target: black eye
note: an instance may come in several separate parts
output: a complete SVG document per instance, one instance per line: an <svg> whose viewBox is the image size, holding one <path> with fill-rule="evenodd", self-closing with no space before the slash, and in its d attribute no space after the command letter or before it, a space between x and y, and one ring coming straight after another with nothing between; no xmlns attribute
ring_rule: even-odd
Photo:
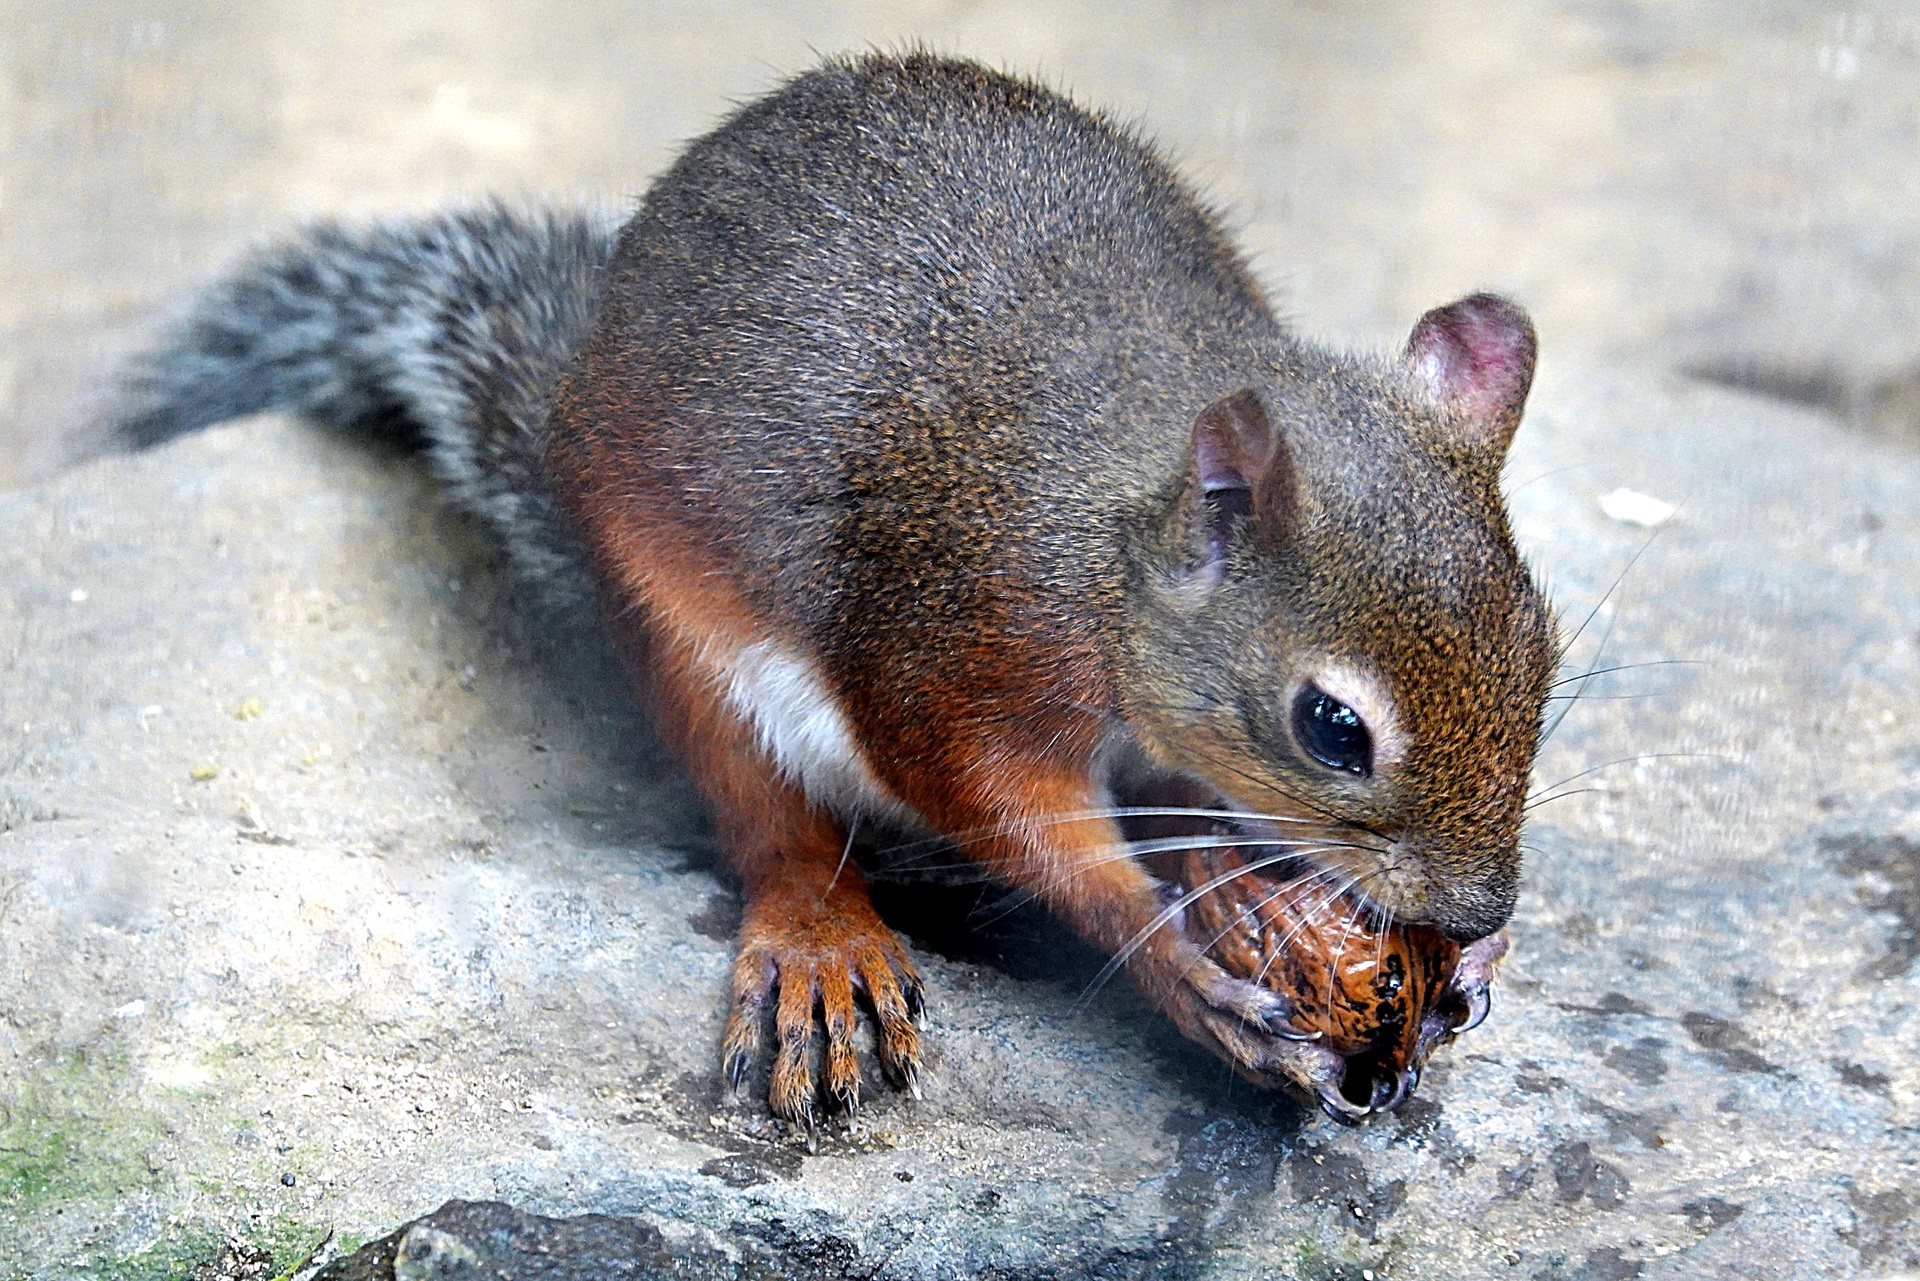
<svg viewBox="0 0 1920 1281"><path fill-rule="evenodd" d="M1324 766L1365 777L1371 773L1372 749L1370 734L1357 711L1309 685L1302 690L1294 702L1292 727L1295 737L1304 750Z"/></svg>

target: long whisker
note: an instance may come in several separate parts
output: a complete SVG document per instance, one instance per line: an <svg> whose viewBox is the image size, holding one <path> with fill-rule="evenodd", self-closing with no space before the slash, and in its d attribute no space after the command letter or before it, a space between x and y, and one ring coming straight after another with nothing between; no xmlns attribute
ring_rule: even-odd
<svg viewBox="0 0 1920 1281"><path fill-rule="evenodd" d="M1604 792L1606 789L1590 787L1576 789L1539 798L1530 802L1522 808L1528 813L1538 807L1561 800L1580 795Z"/></svg>
<svg viewBox="0 0 1920 1281"><path fill-rule="evenodd" d="M1352 937L1354 930L1360 923L1359 917L1361 909L1359 903L1351 903L1346 913L1346 922L1342 932L1340 941L1327 967L1327 983L1326 1008L1331 1016L1334 1005L1339 964Z"/></svg>
<svg viewBox="0 0 1920 1281"><path fill-rule="evenodd" d="M1271 892L1250 905L1242 907L1238 913L1200 949L1196 956L1182 972L1182 977L1203 959L1250 913L1254 914L1257 925L1257 912L1284 896L1296 896L1317 882L1329 879L1338 874L1338 868L1317 868L1313 873L1298 880L1281 883ZM1262 978L1274 959L1270 957L1263 963L1260 973Z"/></svg>
<svg viewBox="0 0 1920 1281"><path fill-rule="evenodd" d="M1328 834L1316 836L1290 837L1250 834L1219 835L1195 834L1097 844L1081 848L1070 866L1063 869L1059 884L1110 863L1184 849L1255 848L1341 850L1384 856L1385 851L1364 842L1341 841ZM950 871L964 869L994 870L993 861L967 858L953 863L916 863L913 870L921 872Z"/></svg>
<svg viewBox="0 0 1920 1281"><path fill-rule="evenodd" d="M1572 709L1584 694L1593 676L1591 668L1587 675L1575 686L1573 698L1565 702L1540 738L1539 743L1543 746L1551 740ZM1618 620L1616 616L1608 620L1595 652L1594 661L1596 666L1604 654Z"/></svg>
<svg viewBox="0 0 1920 1281"><path fill-rule="evenodd" d="M848 863L855 841L859 821L848 822L848 831L841 855L834 871L821 897L823 902L831 892Z"/></svg>
<svg viewBox="0 0 1920 1281"><path fill-rule="evenodd" d="M1678 665L1705 666L1706 659L1663 659L1621 664L1591 669L1551 681L1547 688L1551 690L1567 684L1586 681L1598 676L1644 668Z"/></svg>
<svg viewBox="0 0 1920 1281"><path fill-rule="evenodd" d="M1346 894L1367 878L1365 873L1353 873L1337 886L1329 888L1309 913L1303 914L1274 947L1255 978L1255 983L1263 983L1271 967L1282 956L1286 954L1288 946L1305 931L1318 915L1323 912L1338 898Z"/></svg>
<svg viewBox="0 0 1920 1281"><path fill-rule="evenodd" d="M1139 931L1103 965L1075 1007L1081 1006L1123 967L1150 937L1182 914L1186 908L1203 896L1240 877L1298 857L1290 851L1283 854L1256 859L1212 878L1187 892L1159 912L1150 923Z"/></svg>
<svg viewBox="0 0 1920 1281"><path fill-rule="evenodd" d="M1569 652L1588 626L1623 583L1627 576L1661 534L1664 527L1657 527L1652 531L1622 569L1614 581L1571 636L1561 646L1560 652L1563 657Z"/></svg>
<svg viewBox="0 0 1920 1281"><path fill-rule="evenodd" d="M1591 463L1577 462L1550 469L1536 474L1507 488L1506 492L1509 497L1533 484L1550 477L1574 470L1590 467Z"/></svg>
<svg viewBox="0 0 1920 1281"><path fill-rule="evenodd" d="M1375 830L1365 823L1338 815L1324 807L1274 784L1271 780L1255 777L1231 762L1210 754L1195 752L1191 744L1185 744L1185 750L1192 753L1202 761L1224 770L1260 789L1274 793L1312 813L1320 815L1332 822L1345 826L1357 827L1383 841L1389 840L1384 833ZM1144 707L1153 707L1195 715L1214 710L1213 708L1195 708L1144 700L1136 705ZM1094 708L1084 704L1077 704L1078 709L1097 715L1108 715L1105 709Z"/></svg>
<svg viewBox="0 0 1920 1281"><path fill-rule="evenodd" d="M1527 808L1551 798L1549 794L1570 783L1599 772L1626 764L1661 759L1737 759L1730 754L1713 752L1663 752L1659 753L1643 753L1617 759L1585 769L1564 778L1553 784L1535 790L1529 797Z"/></svg>
<svg viewBox="0 0 1920 1281"><path fill-rule="evenodd" d="M1350 875L1339 885L1331 884L1337 874L1336 869L1326 869L1327 875L1317 875L1289 885L1285 889L1298 891L1292 899L1303 896L1318 883L1328 888L1308 911L1300 914L1294 924L1268 951L1257 971L1249 981L1258 986L1265 986L1268 975L1275 964L1288 954L1289 946L1327 906L1344 893L1360 878L1356 875Z"/></svg>
<svg viewBox="0 0 1920 1281"><path fill-rule="evenodd" d="M890 855L910 854L917 849L964 846L991 840L1035 827L1055 826L1078 822L1141 817L1177 817L1303 825L1314 824L1322 820L1259 812L1172 806L1108 806L1053 813L1042 817L1011 819L998 824L967 829L951 834L934 835L885 847L884 852Z"/></svg>
<svg viewBox="0 0 1920 1281"><path fill-rule="evenodd" d="M1272 848L1282 850L1280 854L1255 860L1227 876L1228 880L1242 872L1270 866L1294 859L1305 859L1308 855L1342 850L1379 855L1383 853L1367 846L1328 840L1293 841L1251 837L1195 837L1181 836L1095 847L1098 852L1094 857L1081 860L1036 890L1028 890L1025 897L1017 897L999 912L978 920L980 926L990 925L1015 911L1025 902L1055 893L1078 877L1106 864L1148 855L1191 849Z"/></svg>
<svg viewBox="0 0 1920 1281"><path fill-rule="evenodd" d="M1364 904L1369 928L1374 931L1375 941L1374 957L1372 961L1373 973L1378 974L1383 963L1387 944L1387 929L1389 923L1369 898Z"/></svg>
<svg viewBox="0 0 1920 1281"><path fill-rule="evenodd" d="M1257 779L1241 770L1231 763L1203 753L1194 753L1202 760L1226 770L1280 796L1310 812L1324 816L1329 821L1343 826L1357 828L1385 842L1390 840L1385 834L1360 821L1335 814L1324 807L1279 787L1268 781Z"/></svg>
<svg viewBox="0 0 1920 1281"><path fill-rule="evenodd" d="M1572 700L1577 701L1638 701L1660 696L1650 692L1604 695L1577 692L1570 694L1550 694L1545 697L1547 702Z"/></svg>

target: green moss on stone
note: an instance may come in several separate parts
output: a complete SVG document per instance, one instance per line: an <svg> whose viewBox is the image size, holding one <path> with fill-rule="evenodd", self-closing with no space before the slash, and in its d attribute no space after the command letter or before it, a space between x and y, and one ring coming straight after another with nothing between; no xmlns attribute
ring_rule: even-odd
<svg viewBox="0 0 1920 1281"><path fill-rule="evenodd" d="M51 1064L0 1098L0 1212L15 1217L51 1202L119 1192L151 1182L142 1153L162 1132L157 1122L124 1102L125 1062L101 1055L75 1053Z"/></svg>
<svg viewBox="0 0 1920 1281"><path fill-rule="evenodd" d="M279 1281L305 1262L326 1235L328 1229L285 1216L267 1225L250 1227L244 1232L227 1233L202 1222L170 1223L158 1240L131 1253L81 1264L74 1276L85 1281L193 1281L230 1271L235 1263L268 1264L268 1276Z"/></svg>

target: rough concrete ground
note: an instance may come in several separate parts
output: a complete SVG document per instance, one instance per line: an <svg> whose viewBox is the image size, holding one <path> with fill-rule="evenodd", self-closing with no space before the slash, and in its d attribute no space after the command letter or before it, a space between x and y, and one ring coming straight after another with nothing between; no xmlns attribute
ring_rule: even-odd
<svg viewBox="0 0 1920 1281"><path fill-rule="evenodd" d="M1572 654L1575 665L1649 664L1595 679L1542 755L1543 806L1494 1020L1440 1058L1413 1106L1354 1132L1242 1087L1115 987L1076 1010L1092 964L1031 918L917 948L935 999L927 1096L917 1105L875 1090L863 1122L811 1153L713 1082L732 898L710 871L702 821L591 641L531 644L484 548L400 461L262 420L0 496L0 1276L179 1276L223 1255L235 1275L291 1264L332 1229L331 1256L459 1196L550 1214L652 1215L689 1258L718 1241L750 1264L799 1275L1578 1277L1877 1276L1920 1265L1920 885L1919 474L1898 389L1913 362L1916 27L1903 7L1520 5L1491 25L1471 6L946 7L622 12L389 4L7 14L0 363L12 372L12 475L44 474L65 445L42 423L162 289L295 213L421 206L477 190L629 191L719 106L823 49L911 34L1055 74L1146 119L1233 199L1307 329L1385 343L1429 303L1491 283L1535 307L1549 356L1510 477L1520 533L1575 623L1621 579ZM1657 536L1605 517L1598 500L1623 485L1681 505ZM1800 408L1679 377L1697 369L1809 402Z"/></svg>

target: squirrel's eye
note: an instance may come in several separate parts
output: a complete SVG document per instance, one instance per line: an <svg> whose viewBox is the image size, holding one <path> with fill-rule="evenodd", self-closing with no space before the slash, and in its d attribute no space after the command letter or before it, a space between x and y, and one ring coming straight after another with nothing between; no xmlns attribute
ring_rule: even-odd
<svg viewBox="0 0 1920 1281"><path fill-rule="evenodd" d="M1294 701L1292 724L1294 735L1304 751L1325 766L1365 777L1370 774L1372 761L1371 738L1363 720L1354 709L1311 686L1306 686Z"/></svg>

